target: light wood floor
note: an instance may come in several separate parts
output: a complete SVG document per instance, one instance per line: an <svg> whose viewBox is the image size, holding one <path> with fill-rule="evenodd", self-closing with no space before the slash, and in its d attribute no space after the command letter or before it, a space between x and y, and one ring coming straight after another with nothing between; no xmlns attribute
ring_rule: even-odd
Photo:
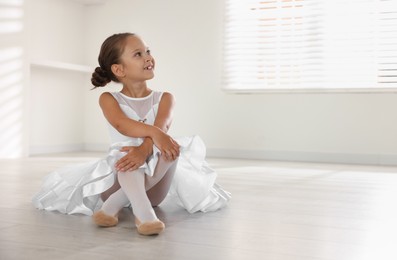
<svg viewBox="0 0 397 260"><path fill-rule="evenodd" d="M298 260L397 260L397 168L360 166L291 163L240 160L212 159L207 160L219 173L218 183L231 192L233 197L228 207L216 212L191 215L167 199L157 210L158 215L167 225L166 231L158 236L148 237L138 235L134 227L131 213L125 208L120 216L120 224L113 228L98 228L91 221L90 217L80 215L74 216L36 210L30 203L31 198L40 185L42 177L51 171L66 164L99 158L103 154L89 154L85 153L0 161L0 260L17 259L162 259L182 260L195 259L199 260L216 259L222 260L235 259Z"/></svg>

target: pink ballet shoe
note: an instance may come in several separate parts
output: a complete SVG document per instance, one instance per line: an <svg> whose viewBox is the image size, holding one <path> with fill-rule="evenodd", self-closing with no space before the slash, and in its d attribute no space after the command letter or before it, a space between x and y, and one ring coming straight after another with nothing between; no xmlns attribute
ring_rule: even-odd
<svg viewBox="0 0 397 260"><path fill-rule="evenodd" d="M92 218L95 224L102 227L109 227L116 226L118 223L118 218L116 217L105 214L102 210L100 210L93 214Z"/></svg>
<svg viewBox="0 0 397 260"><path fill-rule="evenodd" d="M162 221L158 220L142 223L135 217L135 223L139 234L144 235L148 235L146 236L152 235L156 235L160 233L165 229L165 225Z"/></svg>

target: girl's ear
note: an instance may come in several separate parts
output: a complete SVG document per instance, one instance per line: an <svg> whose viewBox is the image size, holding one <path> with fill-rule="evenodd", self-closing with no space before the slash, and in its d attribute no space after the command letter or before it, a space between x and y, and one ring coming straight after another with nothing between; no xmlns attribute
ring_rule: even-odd
<svg viewBox="0 0 397 260"><path fill-rule="evenodd" d="M112 64L111 67L111 69L113 73L116 77L121 78L125 77L125 75L123 67L121 64Z"/></svg>

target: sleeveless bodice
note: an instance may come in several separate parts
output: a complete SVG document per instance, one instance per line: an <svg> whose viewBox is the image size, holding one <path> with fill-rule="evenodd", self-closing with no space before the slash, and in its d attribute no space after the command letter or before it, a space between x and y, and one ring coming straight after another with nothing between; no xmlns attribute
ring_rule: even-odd
<svg viewBox="0 0 397 260"><path fill-rule="evenodd" d="M125 95L120 92L113 92L111 93L116 100L119 104L121 109L125 114L128 118L145 123L146 124L153 125L157 114L159 104L163 93L162 92L152 91L148 96L141 98L132 98ZM141 138L132 138L124 135L118 132L113 126L108 123L109 127L109 132L112 144L123 142L127 141L135 145L139 145L144 140Z"/></svg>

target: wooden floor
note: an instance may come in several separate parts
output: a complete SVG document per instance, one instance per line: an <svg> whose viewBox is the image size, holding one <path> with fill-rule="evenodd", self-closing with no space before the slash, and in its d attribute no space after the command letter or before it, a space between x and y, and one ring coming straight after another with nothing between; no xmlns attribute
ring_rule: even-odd
<svg viewBox="0 0 397 260"><path fill-rule="evenodd" d="M208 213L189 214L169 200L165 201L156 211L167 227L164 233L153 237L139 236L133 224L132 214L125 208L120 215L120 224L113 228L98 228L91 222L91 218L83 215L72 216L37 210L31 204L31 198L40 185L42 177L52 170L67 164L99 158L103 154L89 154L85 153L0 161L0 260L17 259L141 259L204 260L213 259L226 260L230 259L303 260L397 260L397 168L272 162L242 160L208 159L209 163L219 172L218 183L231 192L233 197L228 207L216 212Z"/></svg>

